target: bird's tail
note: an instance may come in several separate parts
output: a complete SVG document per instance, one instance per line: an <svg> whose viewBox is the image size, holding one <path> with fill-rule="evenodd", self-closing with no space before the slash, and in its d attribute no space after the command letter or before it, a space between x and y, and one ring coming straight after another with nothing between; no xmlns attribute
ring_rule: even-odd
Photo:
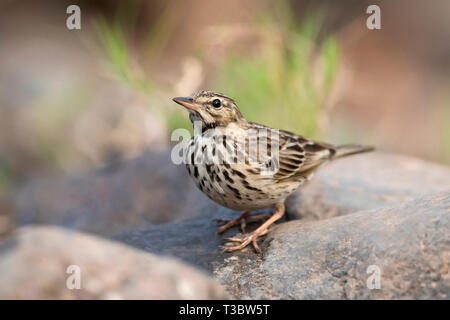
<svg viewBox="0 0 450 320"><path fill-rule="evenodd" d="M342 145L334 148L335 152L335 154L331 157L334 159L343 157L355 154L363 153L373 151L375 150L375 148L371 146L353 145Z"/></svg>

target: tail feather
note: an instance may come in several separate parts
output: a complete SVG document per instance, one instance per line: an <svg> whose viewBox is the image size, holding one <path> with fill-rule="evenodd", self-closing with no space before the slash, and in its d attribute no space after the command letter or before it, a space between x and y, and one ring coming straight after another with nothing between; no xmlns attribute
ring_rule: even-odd
<svg viewBox="0 0 450 320"><path fill-rule="evenodd" d="M335 152L333 156L331 157L334 159L343 157L355 154L363 153L373 151L375 150L375 148L371 146L353 145L341 145L343 146L338 146L334 148Z"/></svg>

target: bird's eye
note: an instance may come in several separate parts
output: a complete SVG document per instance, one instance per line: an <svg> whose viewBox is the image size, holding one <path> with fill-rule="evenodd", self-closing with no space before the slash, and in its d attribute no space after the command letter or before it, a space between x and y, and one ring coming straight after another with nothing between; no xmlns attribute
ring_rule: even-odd
<svg viewBox="0 0 450 320"><path fill-rule="evenodd" d="M219 108L221 105L221 101L218 99L214 99L212 102L212 106L215 108Z"/></svg>

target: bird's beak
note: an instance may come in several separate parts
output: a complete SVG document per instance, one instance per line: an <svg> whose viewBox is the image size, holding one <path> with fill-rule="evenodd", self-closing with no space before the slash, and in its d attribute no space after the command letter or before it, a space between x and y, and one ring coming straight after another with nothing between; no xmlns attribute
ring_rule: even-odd
<svg viewBox="0 0 450 320"><path fill-rule="evenodd" d="M199 109L199 104L195 103L192 97L175 97L177 98L173 98L173 101L183 106L188 109L196 111Z"/></svg>

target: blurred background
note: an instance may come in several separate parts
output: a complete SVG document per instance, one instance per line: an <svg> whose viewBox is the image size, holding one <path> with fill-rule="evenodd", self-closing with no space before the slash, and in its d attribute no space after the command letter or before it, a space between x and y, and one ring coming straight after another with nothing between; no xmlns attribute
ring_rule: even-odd
<svg viewBox="0 0 450 320"><path fill-rule="evenodd" d="M170 148L170 132L177 127L190 128L186 112L172 102L171 97L190 94L197 90L206 89L221 92L235 99L247 119L335 143L356 142L375 145L380 149L414 156L450 165L450 1L434 0L432 6L421 0L373 1L267 1L262 0L198 1L157 0L153 1L4 1L0 3L0 196L24 181L49 174L82 172L134 157L146 151L160 151ZM381 6L381 30L368 30L366 9L371 3ZM81 7L81 30L68 30L66 9L72 3Z"/></svg>

